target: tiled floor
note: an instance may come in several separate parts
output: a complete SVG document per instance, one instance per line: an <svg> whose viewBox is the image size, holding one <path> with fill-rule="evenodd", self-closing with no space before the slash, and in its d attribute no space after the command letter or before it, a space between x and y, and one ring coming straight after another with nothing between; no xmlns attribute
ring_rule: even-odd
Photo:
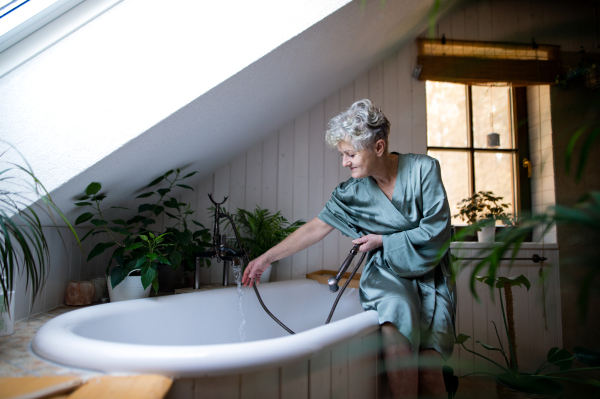
<svg viewBox="0 0 600 399"><path fill-rule="evenodd" d="M47 321L59 315L80 308L74 307L63 306L53 310L33 316L15 323L15 334L8 336L0 337L0 377L37 376L60 375L68 374L73 375L92 376L101 374L91 372L67 368L56 366L41 360L31 352L29 346L38 329Z"/></svg>

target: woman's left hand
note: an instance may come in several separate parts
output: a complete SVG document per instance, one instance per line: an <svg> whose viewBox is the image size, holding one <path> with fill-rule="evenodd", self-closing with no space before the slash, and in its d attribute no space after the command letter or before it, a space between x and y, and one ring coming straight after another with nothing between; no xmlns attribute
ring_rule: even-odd
<svg viewBox="0 0 600 399"><path fill-rule="evenodd" d="M363 244L359 248L359 252L368 252L377 248L383 246L382 235L370 234L361 237L352 241L353 244Z"/></svg>

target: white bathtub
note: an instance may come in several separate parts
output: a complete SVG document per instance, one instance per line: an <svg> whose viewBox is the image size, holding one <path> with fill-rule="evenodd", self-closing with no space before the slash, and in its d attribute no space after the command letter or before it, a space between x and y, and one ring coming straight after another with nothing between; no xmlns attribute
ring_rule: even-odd
<svg viewBox="0 0 600 399"><path fill-rule="evenodd" d="M114 303L77 310L52 319L39 330L32 343L33 351L41 357L67 366L111 373L155 373L178 378L170 397L202 397L216 389L213 396L241 398L252 392L263 397L297 397L298 390L314 391L310 397L344 397L358 393L358 397L376 397L378 346L377 333L379 329L377 313L373 311L364 312L359 304L357 289L347 289L338 306L331 324L323 326L336 296L326 286L311 280L296 280L259 285L263 300L271 312L297 334L289 335L264 312L251 288L243 288L243 304L245 341L241 342L239 331L240 321L237 288L231 288L187 294Z"/></svg>

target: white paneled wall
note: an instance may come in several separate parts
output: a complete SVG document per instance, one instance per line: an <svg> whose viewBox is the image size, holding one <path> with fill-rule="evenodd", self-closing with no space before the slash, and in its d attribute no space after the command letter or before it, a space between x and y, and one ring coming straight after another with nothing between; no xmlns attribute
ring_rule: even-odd
<svg viewBox="0 0 600 399"><path fill-rule="evenodd" d="M555 205L555 190L551 115L550 88L547 84L543 86L531 86L527 88L528 127L529 131L530 154L532 165L532 177L531 181L532 197L532 205L534 214L539 214L546 211L549 206ZM557 243L556 225L543 237L543 242L552 243ZM540 228L534 232L534 241L542 241L542 232Z"/></svg>

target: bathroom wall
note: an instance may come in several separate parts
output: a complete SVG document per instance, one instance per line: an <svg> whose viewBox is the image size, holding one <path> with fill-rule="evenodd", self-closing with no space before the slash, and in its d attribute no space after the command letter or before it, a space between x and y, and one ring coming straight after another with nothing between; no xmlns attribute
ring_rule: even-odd
<svg viewBox="0 0 600 399"><path fill-rule="evenodd" d="M415 43L410 43L360 75L339 90L323 99L256 145L198 185L199 210L208 206L206 192L216 192L219 198L229 194L229 209L240 207L252 209L257 205L273 210L281 210L283 215L290 220L310 220L320 212L335 186L349 177L334 149L325 148L323 134L328 119L358 99L369 98L385 112L391 122L390 147L392 151L426 153L426 118L425 85L411 76L416 62L417 51ZM577 51L581 45L591 50L594 40L593 6L584 1L575 3L530 1L494 1L476 1L436 23L435 34L439 39L443 35L448 39L529 42L534 37L537 43L560 45L563 51ZM529 123L533 168L532 186L534 211L539 211L554 203L554 174L552 157L549 86L530 87L527 91L528 107L531 111ZM276 280L302 278L306 273L323 268L336 268L345 257L350 247L349 240L336 231L319 244L280 262L274 272ZM205 271L204 278L216 282L221 279L220 270ZM556 242L556 233L553 229L545 238L545 242ZM427 31L419 36L426 37Z"/></svg>

